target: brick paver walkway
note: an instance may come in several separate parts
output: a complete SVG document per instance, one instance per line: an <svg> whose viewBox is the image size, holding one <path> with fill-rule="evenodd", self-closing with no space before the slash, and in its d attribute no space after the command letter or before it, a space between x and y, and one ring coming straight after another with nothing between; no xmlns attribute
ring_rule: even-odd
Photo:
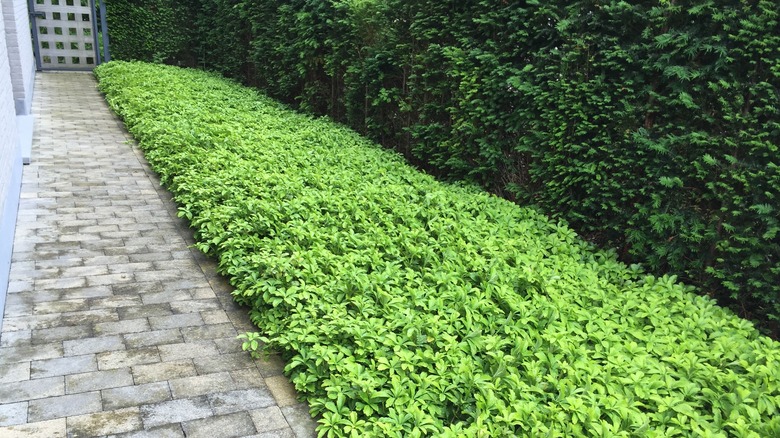
<svg viewBox="0 0 780 438"><path fill-rule="evenodd" d="M10 281L0 342L0 437L88 437L99 436L192 437L309 437L315 429L306 405L296 401L294 390L281 371L283 365L277 356L257 362L241 351L236 334L253 329L246 312L231 301L229 284L215 274L214 263L191 248L193 234L178 217L169 193L165 191L98 92L91 73L39 73L36 79L34 105L36 120L32 164L24 168L22 196L15 239Z"/></svg>

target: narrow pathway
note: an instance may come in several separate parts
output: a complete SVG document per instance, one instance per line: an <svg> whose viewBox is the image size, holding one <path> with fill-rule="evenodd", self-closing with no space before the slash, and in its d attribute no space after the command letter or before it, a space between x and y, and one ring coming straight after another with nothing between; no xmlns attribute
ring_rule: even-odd
<svg viewBox="0 0 780 438"><path fill-rule="evenodd" d="M215 273L214 263L192 248L192 232L176 215L176 208L143 157L97 91L93 75L86 73L37 73L33 111L36 117L32 164L25 166L9 286L0 341L0 437L94 437L98 436L189 437L307 437L316 435L306 404L297 402L293 387L281 373L283 364L277 356L258 361L241 351L236 334L253 329L246 312L232 303L229 284Z"/></svg>

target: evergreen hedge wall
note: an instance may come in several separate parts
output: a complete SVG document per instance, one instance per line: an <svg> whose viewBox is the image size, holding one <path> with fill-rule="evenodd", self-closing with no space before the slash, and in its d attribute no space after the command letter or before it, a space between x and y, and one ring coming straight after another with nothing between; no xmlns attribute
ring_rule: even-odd
<svg viewBox="0 0 780 438"><path fill-rule="evenodd" d="M780 28L776 3L768 0L615 1L560 0L553 2L377 0L197 0L190 9L197 25L189 46L199 65L263 88L266 93L314 113L328 115L405 154L412 161L443 178L472 180L505 197L542 206L549 214L567 219L585 237L616 248L625 260L640 261L656 272L673 272L748 317L761 318L769 328L780 318L780 226L777 203L780 192ZM136 38L137 31L112 28L112 41ZM123 2L163 4L165 0ZM122 58L149 59L135 54Z"/></svg>

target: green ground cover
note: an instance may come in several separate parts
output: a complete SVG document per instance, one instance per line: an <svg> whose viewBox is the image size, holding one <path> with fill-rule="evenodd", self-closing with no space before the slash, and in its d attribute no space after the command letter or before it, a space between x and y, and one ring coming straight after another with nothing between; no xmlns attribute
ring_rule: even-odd
<svg viewBox="0 0 780 438"><path fill-rule="evenodd" d="M334 123L297 114L254 91L203 72L150 64L111 62L95 70L110 106L121 116L195 230L199 249L218 258L220 271L231 279L236 301L251 306L251 315L268 345L286 354L288 373L319 419L321 436L657 436L780 437L780 344L758 334L754 327L670 278L644 275L638 267L619 264L612 254L593 250L563 223L551 222L542 214L470 188L442 184L406 165L402 159Z"/></svg>

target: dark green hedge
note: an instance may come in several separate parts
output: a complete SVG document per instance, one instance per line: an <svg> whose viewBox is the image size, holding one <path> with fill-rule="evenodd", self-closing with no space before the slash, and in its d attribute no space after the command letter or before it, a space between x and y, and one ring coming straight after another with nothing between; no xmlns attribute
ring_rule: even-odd
<svg viewBox="0 0 780 438"><path fill-rule="evenodd" d="M415 163L444 178L473 180L508 198L538 204L552 215L567 219L583 236L616 249L625 260L640 261L656 272L672 272L749 317L763 318L768 326L780 316L780 226L776 204L780 185L780 31L776 2L724 0L658 1L637 2L564 0L552 2L373 0L330 1L306 0L199 0L193 8L199 27L194 43L200 65L257 85L275 97L311 112L330 115L385 145L399 150Z"/></svg>
<svg viewBox="0 0 780 438"><path fill-rule="evenodd" d="M177 64L191 65L194 59L192 42L196 40L196 28L193 24L195 12L188 3L171 0L107 0L106 6L112 58L124 60L139 60Z"/></svg>

